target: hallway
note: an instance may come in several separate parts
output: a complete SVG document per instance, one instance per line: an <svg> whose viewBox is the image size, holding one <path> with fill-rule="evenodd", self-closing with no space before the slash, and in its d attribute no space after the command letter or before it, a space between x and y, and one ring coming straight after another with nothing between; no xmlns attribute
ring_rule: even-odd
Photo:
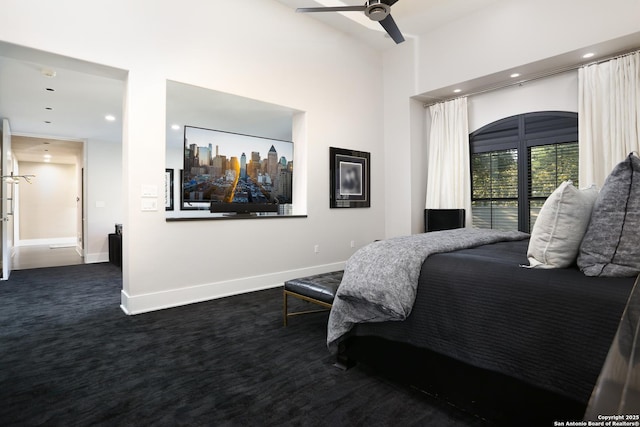
<svg viewBox="0 0 640 427"><path fill-rule="evenodd" d="M14 248L14 254L12 262L12 270L19 270L48 267L64 266L71 265L83 264L84 260L78 253L75 246L71 247L57 247L54 245L40 245L38 246L23 246Z"/></svg>

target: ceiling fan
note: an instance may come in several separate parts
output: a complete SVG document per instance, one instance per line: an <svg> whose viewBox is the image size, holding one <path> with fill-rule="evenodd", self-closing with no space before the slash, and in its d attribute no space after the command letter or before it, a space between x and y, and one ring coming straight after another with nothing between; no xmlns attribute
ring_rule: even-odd
<svg viewBox="0 0 640 427"><path fill-rule="evenodd" d="M369 19L379 22L393 40L398 44L405 40L390 13L391 6L399 0L367 0L363 6L349 6L327 7L297 8L296 12L306 13L313 12L333 12L356 11L363 11Z"/></svg>

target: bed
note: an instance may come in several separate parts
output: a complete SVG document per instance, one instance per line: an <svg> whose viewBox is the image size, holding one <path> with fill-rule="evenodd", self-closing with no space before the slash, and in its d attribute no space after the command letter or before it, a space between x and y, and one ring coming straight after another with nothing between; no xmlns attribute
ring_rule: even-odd
<svg viewBox="0 0 640 427"><path fill-rule="evenodd" d="M640 267L640 158L631 155L613 171L601 190L579 190L564 182L545 203L531 235L521 233L471 229L448 230L401 237L373 243L361 249L349 259L329 317L327 344L342 367L361 361L385 374L391 374L432 395L444 396L455 405L482 417L506 424L552 425L551 421L581 420L616 332ZM550 218L550 233L544 231L546 215ZM542 255L534 259L538 248L543 248Z"/></svg>
<svg viewBox="0 0 640 427"><path fill-rule="evenodd" d="M502 380L514 378L513 384L531 386L531 390L523 391L523 387L517 387L519 393L527 393L528 406L535 405L534 399L540 399L539 404L560 406L564 410L550 414L550 418L582 415L610 346L634 282L634 278L587 277L576 267L561 269L525 269L529 239L499 242L430 255L421 266L416 296L412 311L404 321L359 322L337 340L337 358L344 364L361 361L392 375L404 374L414 386L424 390L439 381L447 383L447 379L435 378L443 365L452 371L448 375L462 375L458 382L465 387L482 387L476 393L496 395L500 390L486 390L487 383L500 384L507 398L519 399ZM473 378L477 384L465 384L466 378ZM429 367L427 363L436 363L435 371ZM532 390L542 391L533 397ZM446 393L441 388L433 393Z"/></svg>

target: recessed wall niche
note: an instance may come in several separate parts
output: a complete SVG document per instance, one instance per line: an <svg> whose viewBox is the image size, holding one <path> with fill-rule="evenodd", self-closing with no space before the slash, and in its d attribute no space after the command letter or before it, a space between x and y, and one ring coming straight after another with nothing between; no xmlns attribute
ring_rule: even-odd
<svg viewBox="0 0 640 427"><path fill-rule="evenodd" d="M294 165L293 180L294 202L291 215L306 215L306 189L304 185L306 173L306 143L303 136L305 132L300 130L303 120L304 112L290 108L228 93L218 91L168 80L166 86L166 169L173 171L173 203L174 209L165 211L167 219L190 218L217 218L221 215L212 214L208 210L180 210L182 185L181 172L184 166L185 150L185 126L201 128L286 141L294 141Z"/></svg>

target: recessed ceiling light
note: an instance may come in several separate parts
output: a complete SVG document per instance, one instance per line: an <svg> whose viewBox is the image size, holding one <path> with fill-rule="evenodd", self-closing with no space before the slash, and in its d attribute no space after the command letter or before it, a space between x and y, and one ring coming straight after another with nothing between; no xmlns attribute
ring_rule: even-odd
<svg viewBox="0 0 640 427"><path fill-rule="evenodd" d="M111 115L106 115L105 118L107 121L114 121L116 120L115 116Z"/></svg>
<svg viewBox="0 0 640 427"><path fill-rule="evenodd" d="M45 107L45 109L50 111L54 109L51 107Z"/></svg>
<svg viewBox="0 0 640 427"><path fill-rule="evenodd" d="M459 93L463 90L459 89L456 89L452 92L457 93Z"/></svg>
<svg viewBox="0 0 640 427"><path fill-rule="evenodd" d="M174 130L179 130L180 128L181 127L177 124L174 124L170 127Z"/></svg>
<svg viewBox="0 0 640 427"><path fill-rule="evenodd" d="M45 90L52 92L53 92L56 90L52 88L45 88Z"/></svg>
<svg viewBox="0 0 640 427"><path fill-rule="evenodd" d="M41 70L42 75L49 78L52 78L56 76L56 71L51 69L46 68Z"/></svg>
<svg viewBox="0 0 640 427"><path fill-rule="evenodd" d="M509 76L512 78L516 78L520 76L520 73L514 73Z"/></svg>
<svg viewBox="0 0 640 427"><path fill-rule="evenodd" d="M583 55L584 60L585 59L587 59L592 57L596 54L592 52L590 52Z"/></svg>
<svg viewBox="0 0 640 427"><path fill-rule="evenodd" d="M44 121L44 123L49 124L52 122L50 121Z"/></svg>

